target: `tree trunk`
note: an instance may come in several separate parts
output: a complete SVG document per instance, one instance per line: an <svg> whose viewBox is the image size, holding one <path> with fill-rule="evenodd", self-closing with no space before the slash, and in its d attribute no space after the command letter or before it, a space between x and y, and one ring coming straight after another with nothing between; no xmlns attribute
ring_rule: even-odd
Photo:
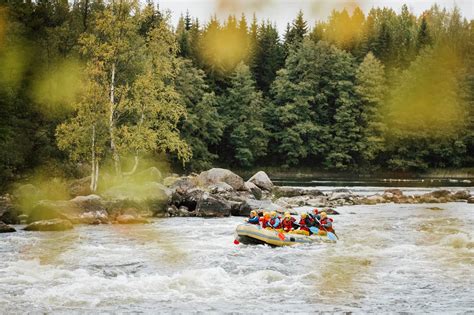
<svg viewBox="0 0 474 315"><path fill-rule="evenodd" d="M96 172L96 167L98 167L98 163L95 152L96 154L95 140L96 136L95 125L93 125L92 130L92 134L91 155L91 169L92 167L91 173L91 177L90 190L95 193L97 186L97 179L96 174L98 174L97 170Z"/></svg>
<svg viewBox="0 0 474 315"><path fill-rule="evenodd" d="M111 80L110 91L110 108L109 123L110 145L114 162L115 171L117 176L121 178L121 172L120 157L117 151L115 141L115 101L114 97L115 79L115 63L113 63L112 66Z"/></svg>

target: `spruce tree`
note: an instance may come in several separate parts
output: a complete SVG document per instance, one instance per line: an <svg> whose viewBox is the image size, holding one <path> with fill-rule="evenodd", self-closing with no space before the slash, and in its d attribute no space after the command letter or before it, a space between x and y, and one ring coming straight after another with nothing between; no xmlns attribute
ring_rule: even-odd
<svg viewBox="0 0 474 315"><path fill-rule="evenodd" d="M224 120L224 129L221 157L225 159L228 163L232 161L243 167L248 167L254 165L257 160L267 154L268 132L265 128L263 120L264 100L262 93L256 90L254 81L251 75L250 68L241 62L236 68L231 78L230 86L220 100L220 112Z"/></svg>

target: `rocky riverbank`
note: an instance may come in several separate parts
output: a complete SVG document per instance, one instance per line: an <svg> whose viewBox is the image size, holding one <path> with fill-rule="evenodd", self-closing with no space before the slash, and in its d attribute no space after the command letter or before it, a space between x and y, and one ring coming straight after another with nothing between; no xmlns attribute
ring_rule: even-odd
<svg viewBox="0 0 474 315"><path fill-rule="evenodd" d="M18 188L13 195L6 195L0 198L0 233L16 231L9 224L28 224L24 230L37 231L56 231L72 229L75 224L126 224L147 223L149 217L206 217L247 216L252 209L265 210L285 211L295 207L307 206L325 208L331 208L349 205L373 205L381 203L404 203L413 204L417 203L474 202L474 197L466 190L455 191L445 190L437 190L421 195L405 195L400 189L387 189L383 193L370 196L359 196L347 189L338 189L325 193L313 188L302 188L275 186L265 172L259 171L246 181L236 174L226 169L214 168L204 172L187 176L173 176L162 178L160 172L155 168L151 168L140 175L146 174L146 181L138 182L131 177L129 181L112 187L98 194L88 194L87 179L76 180L70 183L69 192L74 198L67 200L41 200L40 189L32 185L25 185ZM36 200L26 206L22 201L26 199Z"/></svg>

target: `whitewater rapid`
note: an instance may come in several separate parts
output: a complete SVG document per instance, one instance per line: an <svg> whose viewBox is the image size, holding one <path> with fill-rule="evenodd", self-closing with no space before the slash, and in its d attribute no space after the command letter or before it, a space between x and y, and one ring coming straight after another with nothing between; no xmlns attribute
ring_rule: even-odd
<svg viewBox="0 0 474 315"><path fill-rule="evenodd" d="M468 313L474 311L474 205L462 203L428 205L396 205L354 206L338 208L342 215L334 216L336 230L341 240L336 244L318 244L280 248L264 246L237 245L233 243L235 226L243 221L238 217L209 219L195 218L173 218L157 220L147 225L118 225L76 226L74 230L65 232L20 232L0 235L0 314L37 313L113 313L117 312L164 313L247 313L282 312L303 313L319 311L367 313L407 312L418 313Z"/></svg>

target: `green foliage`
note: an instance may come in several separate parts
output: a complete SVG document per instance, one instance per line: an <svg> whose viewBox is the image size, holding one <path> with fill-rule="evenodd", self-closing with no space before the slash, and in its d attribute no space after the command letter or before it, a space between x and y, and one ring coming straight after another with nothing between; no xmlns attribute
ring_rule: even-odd
<svg viewBox="0 0 474 315"><path fill-rule="evenodd" d="M169 18L150 0L144 5L135 0L111 1L82 0L78 1L15 1L1 4L0 16L0 187L40 164L65 165L68 157L74 163L86 161L94 168L112 157L120 167L122 157L166 156L171 158L177 171L184 169L182 161L189 161L184 170L202 170L213 165L251 167L256 165L311 166L348 171L387 168L398 170L425 170L432 167L468 167L474 165L474 22L463 18L459 9L447 10L435 5L417 18L405 4L399 14L389 8L373 8L365 15L360 9L333 11L326 21L319 21L310 29L300 11L281 37L272 22L229 16L223 23L215 17L202 25L187 12L180 20L175 30L169 25Z"/></svg>
<svg viewBox="0 0 474 315"><path fill-rule="evenodd" d="M262 117L265 104L262 94L255 89L255 82L251 76L250 68L242 63L237 66L231 80L230 86L220 100L219 111L223 117L224 125L223 139L221 157L225 157L227 161L234 161L240 165L245 167L253 165L260 158L267 154L268 133L264 126Z"/></svg>
<svg viewBox="0 0 474 315"><path fill-rule="evenodd" d="M361 109L360 126L362 129L362 138L360 150L362 159L361 164L368 163L372 163L379 153L384 150L384 133L386 129L382 114L382 107L386 93L385 78L384 67L381 62L374 57L372 53L369 52L357 69L356 78L356 91L361 103Z"/></svg>
<svg viewBox="0 0 474 315"><path fill-rule="evenodd" d="M176 88L182 97L186 106L187 114L186 118L181 121L179 126L183 139L190 145L193 157L187 167L192 170L203 170L212 167L212 163L218 158L217 154L211 152L211 147L217 145L221 139L223 128L223 123L217 111L218 105L218 100L214 92L210 92L209 88L205 81L205 75L203 71L193 67L189 60L180 60L178 72L175 78L176 82Z"/></svg>

